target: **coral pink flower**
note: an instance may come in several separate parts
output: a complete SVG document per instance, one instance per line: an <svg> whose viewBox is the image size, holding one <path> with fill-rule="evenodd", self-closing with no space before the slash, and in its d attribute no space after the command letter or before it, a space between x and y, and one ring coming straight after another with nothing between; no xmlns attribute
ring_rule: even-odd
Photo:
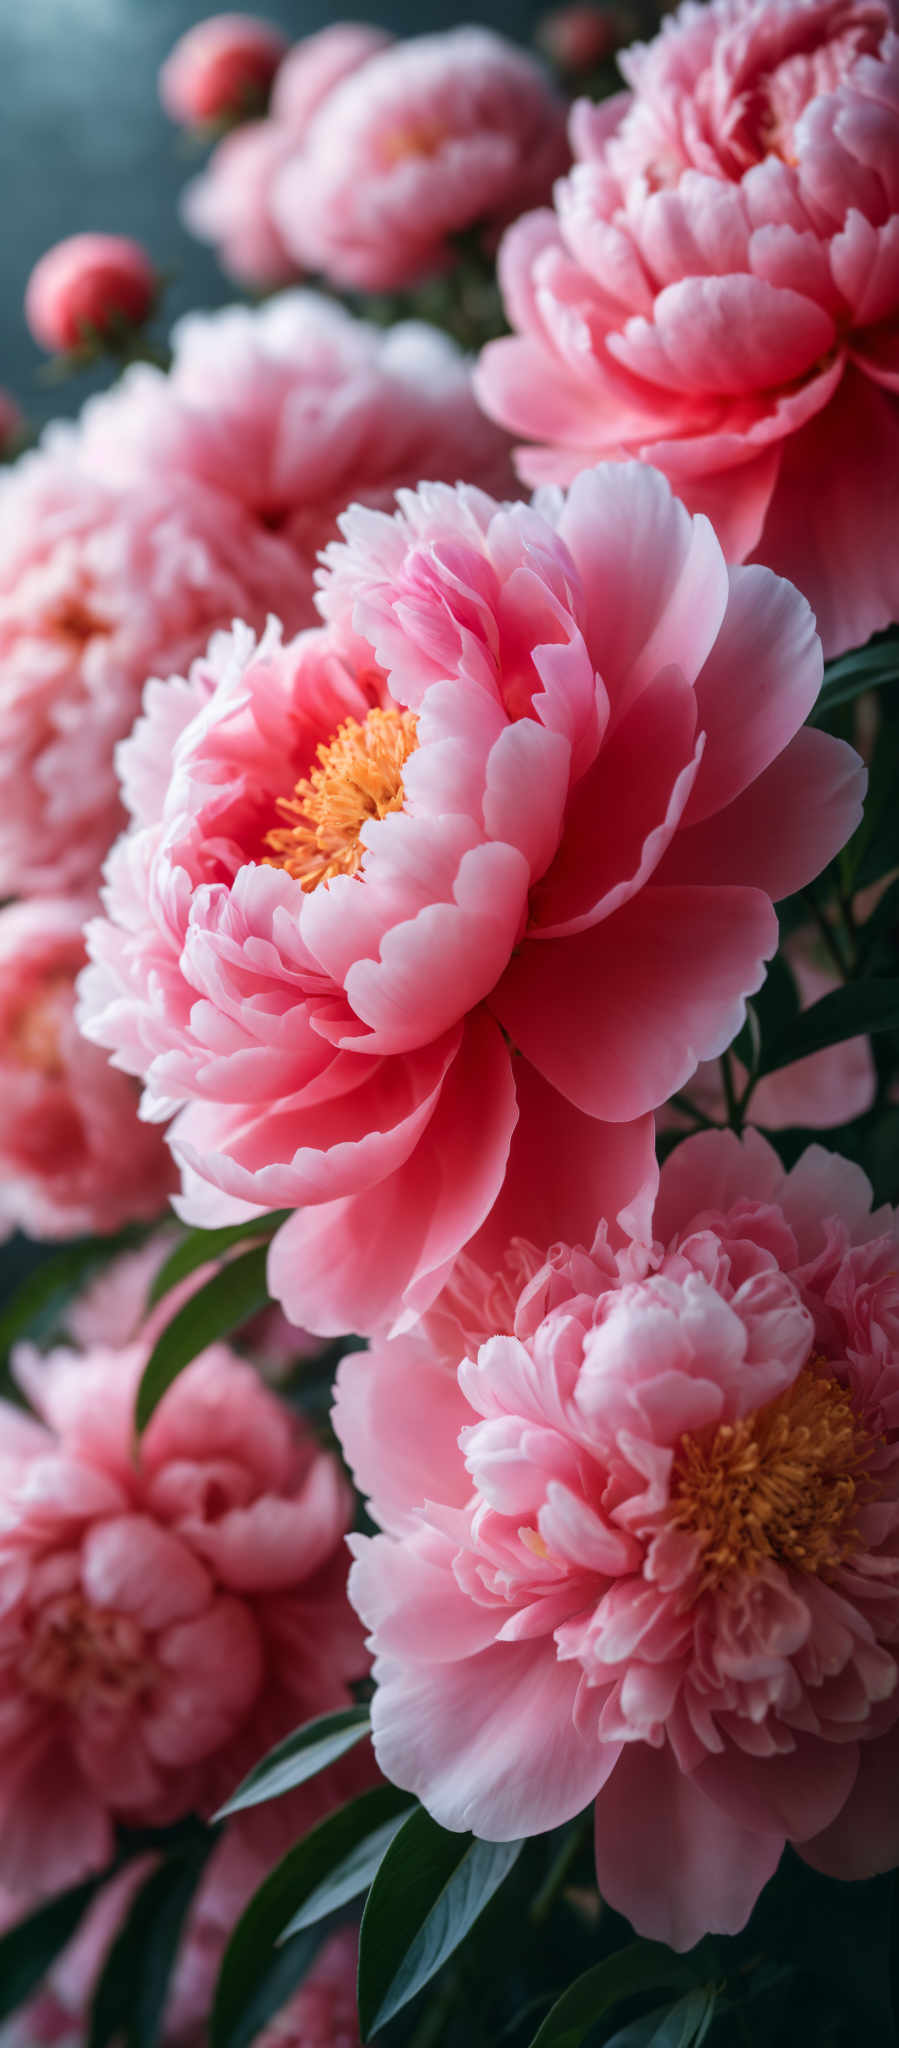
<svg viewBox="0 0 899 2048"><path fill-rule="evenodd" d="M294 552L240 509L198 486L147 479L122 490L84 472L77 429L58 429L47 447L21 461L0 481L0 659L4 680L0 719L0 894L54 893L92 887L122 818L113 765L114 746L133 724L146 676L183 666L205 645L212 629L242 615L261 627L269 610L288 613L296 627L308 613L308 578L298 574Z"/></svg>
<svg viewBox="0 0 899 2048"><path fill-rule="evenodd" d="M461 28L399 44L373 57L328 94L309 127L304 146L279 175L271 202L284 242L305 269L320 272L338 284L369 290L400 288L452 265L454 236L473 228L493 236L523 208L548 197L553 178L568 163L563 105L533 58L484 28Z"/></svg>
<svg viewBox="0 0 899 2048"><path fill-rule="evenodd" d="M455 1256L495 1211L507 1173L537 1241L585 1190L611 1218L639 1197L653 1166L648 1112L733 1037L777 939L772 901L795 890L834 853L857 818L865 773L853 751L818 730L798 730L820 686L821 652L805 600L762 568L729 572L709 523L691 519L659 475L637 464L588 472L542 511L435 484L402 494L395 517L355 508L327 557L320 600L332 623L285 646L238 632L176 689L157 687L121 760L133 823L108 862L107 919L92 926L82 1014L88 1034L146 1081L145 1114L176 1118L171 1141L184 1173L183 1215L206 1224L283 1206L296 1211L273 1240L269 1284L290 1318L321 1334L370 1329L434 1299Z"/></svg>
<svg viewBox="0 0 899 2048"><path fill-rule="evenodd" d="M351 1494L334 1460L232 1352L214 1345L181 1374L154 1414L135 1456L132 1405L149 1346L140 1342L128 1348L18 1355L17 1373L42 1421L0 1406L0 1694L0 1878L28 1897L59 1888L110 1860L115 1823L163 1825L190 1811L211 1812L267 1746L307 1717L348 1702L348 1682L366 1669L357 1624L346 1603L343 1538L351 1515Z"/></svg>
<svg viewBox="0 0 899 2048"><path fill-rule="evenodd" d="M602 1224L590 1248L532 1252L529 1278L485 1342L453 1346L423 1335L397 1338L341 1365L334 1424L384 1535L355 1539L350 1594L373 1634L375 1752L386 1775L415 1792L442 1825L500 1841L555 1827L594 1800L599 1890L641 1932L687 1948L706 1931L738 1931L789 1839L814 1866L848 1878L891 1868L899 1853L896 1788L899 1614L899 1233L892 1209L870 1213L871 1188L858 1168L813 1146L789 1175L758 1134L707 1133L683 1143L663 1169L652 1242L613 1255Z"/></svg>
<svg viewBox="0 0 899 2048"><path fill-rule="evenodd" d="M899 503L899 45L881 0L713 0L709 7L682 6L649 46L637 45L619 61L632 89L598 108L582 103L572 117L575 171L556 191L556 209L518 222L500 258L507 310L518 335L488 347L480 371L480 391L491 413L541 446L519 452L524 478L564 482L589 460L634 453L663 468L690 508L708 511L732 557L754 556L795 581L813 604L827 655L864 640L899 614L899 563L892 541Z"/></svg>
<svg viewBox="0 0 899 2048"><path fill-rule="evenodd" d="M175 327L170 375L137 364L115 390L86 408L81 452L98 473L139 487L150 476L193 479L236 501L257 523L293 548L305 596L304 624L314 621L313 580L318 550L337 533L337 516L350 500L391 508L395 489L423 477L474 482L503 497L515 491L508 436L485 419L473 396L469 364L449 339L423 323L400 323L386 332L349 314L317 293L297 290L254 310L234 306L211 316L193 315Z"/></svg>
<svg viewBox="0 0 899 2048"><path fill-rule="evenodd" d="M75 1022L75 980L85 960L83 925L92 905L75 900L49 899L0 909L0 1237L18 1226L39 1240L113 1231L128 1221L152 1218L163 1209L176 1181L161 1134L138 1120L138 1094L131 1080L118 1072L80 1035Z"/></svg>
<svg viewBox="0 0 899 2048"><path fill-rule="evenodd" d="M198 22L178 40L159 72L159 88L162 105L174 121L185 124L205 124L240 115L265 98L288 46L286 37L276 26L253 15L227 12Z"/></svg>
<svg viewBox="0 0 899 2048"><path fill-rule="evenodd" d="M287 283L303 273L280 232L271 206L277 173L300 152L311 117L336 84L391 40L382 30L362 24L337 23L295 44L282 63L274 85L269 118L245 124L238 133L226 136L214 151L204 171L186 186L180 206L185 223L196 236L215 244L223 267L242 283L264 289Z"/></svg>
<svg viewBox="0 0 899 2048"><path fill-rule="evenodd" d="M156 272L142 247L129 238L96 233L81 233L60 242L44 254L30 274L25 295L25 316L31 332L42 347L53 353L77 349L94 333L101 334L121 321L137 327L144 321L152 307L157 287Z"/></svg>

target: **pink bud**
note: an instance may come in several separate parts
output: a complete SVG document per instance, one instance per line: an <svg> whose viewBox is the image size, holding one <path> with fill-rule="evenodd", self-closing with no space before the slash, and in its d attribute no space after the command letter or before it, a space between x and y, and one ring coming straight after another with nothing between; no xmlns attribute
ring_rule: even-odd
<svg viewBox="0 0 899 2048"><path fill-rule="evenodd" d="M536 41L544 53L560 70L573 73L585 71L600 63L618 47L623 40L620 21L611 9L589 4L576 4L555 9L541 18L536 31Z"/></svg>
<svg viewBox="0 0 899 2048"><path fill-rule="evenodd" d="M249 15L227 13L202 20L179 39L158 75L160 95L164 108L174 121L189 125L210 123L245 113L258 112L288 46L286 39L274 25Z"/></svg>
<svg viewBox="0 0 899 2048"><path fill-rule="evenodd" d="M56 244L35 264L25 291L25 315L31 333L41 346L53 353L73 350L82 346L89 329L103 334L119 319L137 326L147 317L155 297L157 282L153 268L141 245L126 237L91 232L78 234Z"/></svg>

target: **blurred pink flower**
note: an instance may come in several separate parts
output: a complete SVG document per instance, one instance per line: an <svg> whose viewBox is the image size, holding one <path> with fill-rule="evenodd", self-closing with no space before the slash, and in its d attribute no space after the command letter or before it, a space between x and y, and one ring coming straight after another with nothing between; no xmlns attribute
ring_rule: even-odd
<svg viewBox="0 0 899 2048"><path fill-rule="evenodd" d="M254 310L236 306L183 320L174 330L172 371L166 376L145 365L136 365L115 389L85 408L82 455L99 474L138 487L157 474L172 488L181 477L212 488L238 504L267 534L291 545L305 602L303 617L285 621L289 629L314 621L313 579L318 550L337 533L337 515L350 500L389 508L396 487L428 478L472 481L502 496L516 492L507 435L485 419L473 396L469 363L450 339L424 323L405 322L386 331L360 320L317 293L296 290Z"/></svg>
<svg viewBox="0 0 899 2048"><path fill-rule="evenodd" d="M633 22L627 23L618 10L609 4L591 4L591 0L574 0L574 4L555 7L539 19L534 38L547 57L564 72L583 73L607 60L633 32Z"/></svg>
<svg viewBox="0 0 899 2048"><path fill-rule="evenodd" d="M116 743L132 726L147 675L184 666L205 645L212 628L243 615L261 627L270 609L301 623L308 607L307 580L298 574L292 549L247 517L241 507L181 478L170 485L150 478L121 489L85 472L77 428L56 428L46 447L26 457L0 479L0 661L4 677L0 719L0 894L66 893L95 886L102 860L122 821L112 757Z"/></svg>
<svg viewBox="0 0 899 2048"><path fill-rule="evenodd" d="M899 615L899 557L892 541L899 508L899 45L881 0L713 0L709 7L682 6L649 45L636 45L619 60L631 89L596 107L583 101L571 117L576 168L556 192L556 209L517 222L499 259L507 310L517 335L488 346L480 368L480 394L494 416L540 445L519 451L522 477L566 482L587 461L636 454L662 468L690 507L710 514L730 557L754 556L798 583L816 611L826 655L858 643Z"/></svg>
<svg viewBox="0 0 899 2048"><path fill-rule="evenodd" d="M214 1262L198 1268L187 1278L175 1285L152 1308L147 1303L152 1282L177 1241L169 1231L159 1231L138 1249L124 1253L108 1263L68 1310L66 1328L81 1349L101 1342L108 1348L123 1348L137 1339L150 1346L183 1303L219 1269ZM322 1350L321 1340L291 1325L274 1305L260 1312L233 1334L231 1342L247 1354L269 1383L276 1385L288 1368L300 1359L314 1356ZM235 1256L247 1247L238 1242Z"/></svg>
<svg viewBox="0 0 899 2048"><path fill-rule="evenodd" d="M809 608L795 591L762 568L728 572L709 523L691 519L658 474L638 464L589 472L539 510L436 484L400 494L396 516L353 508L325 559L320 600L331 624L285 645L235 630L177 688L156 686L120 762L133 824L108 861L107 918L91 925L82 1007L84 1029L146 1083L145 1113L161 1121L181 1110L170 1136L184 1176L180 1212L193 1223L225 1223L267 1208L295 1210L273 1240L269 1285L290 1318L323 1335L371 1328L434 1300L456 1256L483 1225L500 1230L505 1177L530 1216L568 1218L584 1200L611 1217L641 1197L653 1169L651 1110L732 1039L777 940L772 902L804 884L841 845L858 817L865 770L850 748L803 723L820 687L821 654Z"/></svg>
<svg viewBox="0 0 899 2048"><path fill-rule="evenodd" d="M288 47L286 36L276 26L255 15L224 12L196 23L178 40L159 72L159 93L164 108L176 123L201 125L239 116L265 98Z"/></svg>
<svg viewBox="0 0 899 2048"><path fill-rule="evenodd" d="M112 1853L115 1823L163 1825L190 1811L210 1814L270 1744L306 1718L349 1702L348 1682L367 1668L357 1625L346 1603L343 1538L352 1512L351 1495L335 1461L233 1353L216 1344L190 1365L163 1398L135 1454L132 1405L149 1346L141 1342L122 1350L96 1346L84 1355L59 1349L44 1357L21 1348L15 1359L17 1375L42 1422L0 1405L0 1822L0 1878L9 1889L32 1899L105 1866ZM257 1839L264 1869L271 1860L271 1836L298 1818L259 1810L246 1816L247 1842ZM314 1787L305 1825L328 1804L324 1791Z"/></svg>
<svg viewBox="0 0 899 2048"><path fill-rule="evenodd" d="M371 291L403 287L450 266L454 259L453 237L473 228L491 238L524 208L548 197L553 179L568 163L563 103L532 56L486 29L467 26L397 44L375 56L327 95L309 126L303 146L278 176L271 207L284 242L304 269L321 272L333 283Z"/></svg>
<svg viewBox="0 0 899 2048"><path fill-rule="evenodd" d="M270 289L301 276L303 267L298 265L279 229L271 205L277 174L301 149L311 117L337 83L390 41L388 34L372 26L338 22L295 44L284 58L274 84L269 118L245 124L237 133L225 137L212 154L204 171L186 186L180 207L186 225L197 237L215 244L223 267L240 282L261 289Z"/></svg>
<svg viewBox="0 0 899 2048"><path fill-rule="evenodd" d="M614 1254L602 1223L589 1251L557 1243L547 1256L532 1247L524 1284L494 1333L468 1356L421 1334L382 1342L339 1368L334 1426L384 1535L352 1538L351 1596L372 1632L375 1754L387 1777L417 1794L442 1826L504 1841L558 1826L594 1799L597 1872L601 1895L645 1934L687 1949L706 1932L737 1932L789 1839L812 1865L846 1879L891 1869L899 1854L896 1790L899 1609L899 1230L891 1208L870 1212L871 1188L858 1168L813 1146L789 1175L759 1134L707 1133L686 1141L663 1167L651 1238Z"/></svg>
<svg viewBox="0 0 899 2048"><path fill-rule="evenodd" d="M138 1120L138 1093L131 1079L115 1070L79 1033L74 1018L76 977L85 960L83 925L92 905L76 900L50 898L0 909L0 1238L18 1227L40 1240L109 1232L130 1221L150 1219L165 1208L176 1179L161 1133Z"/></svg>
<svg viewBox="0 0 899 2048"><path fill-rule="evenodd" d="M80 233L60 242L45 253L32 270L25 292L25 318L34 338L50 353L77 350L93 333L101 334L123 322L136 328L145 320L153 305L157 287L156 272L141 245L126 237L96 233Z"/></svg>

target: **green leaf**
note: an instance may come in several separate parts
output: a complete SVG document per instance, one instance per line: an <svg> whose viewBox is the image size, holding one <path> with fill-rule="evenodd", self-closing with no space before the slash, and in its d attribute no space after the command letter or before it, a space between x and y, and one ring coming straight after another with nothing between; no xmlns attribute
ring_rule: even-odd
<svg viewBox="0 0 899 2048"><path fill-rule="evenodd" d="M269 1240L287 1219L291 1212L284 1210L265 1214L241 1224L210 1230L195 1229L189 1232L176 1246L156 1274L148 1294L148 1306L153 1306L182 1280L207 1263L217 1263L232 1246L246 1240Z"/></svg>
<svg viewBox="0 0 899 2048"><path fill-rule="evenodd" d="M532 2041L529 2048L579 2048L589 2031L616 2003L644 1992L670 1986L676 1989L692 1988L690 1971L682 1959L660 1944L641 1941L620 1950L581 1975L556 2002Z"/></svg>
<svg viewBox="0 0 899 2048"><path fill-rule="evenodd" d="M819 724L831 711L866 691L899 679L899 640L892 636L847 654L825 665L822 687L812 713L812 721Z"/></svg>
<svg viewBox="0 0 899 2048"><path fill-rule="evenodd" d="M135 1419L138 1432L143 1430L165 1392L188 1363L206 1347L234 1330L265 1306L270 1299L266 1282L267 1244L261 1244L221 1267L177 1312L160 1335L142 1375L137 1395Z"/></svg>
<svg viewBox="0 0 899 2048"><path fill-rule="evenodd" d="M12 1926L0 1938L0 2021L12 2013L42 1984L55 1959L70 1940L108 1873L86 1880L52 1898L31 1915Z"/></svg>
<svg viewBox="0 0 899 2048"><path fill-rule="evenodd" d="M869 1034L899 1028L899 979L878 980L872 979L849 984L830 993L798 1015L761 1055L760 1074L770 1073L812 1053L862 1034Z"/></svg>
<svg viewBox="0 0 899 2048"><path fill-rule="evenodd" d="M359 2016L364 2041L419 1992L460 1944L512 1868L523 1847L523 1842L487 1843L467 1834L450 1833L439 1827L421 1807L414 1810L385 1855L366 1902L360 1934L358 1990Z"/></svg>
<svg viewBox="0 0 899 2048"><path fill-rule="evenodd" d="M370 1730L370 1714L367 1706L356 1706L315 1718L274 1746L252 1770L215 1816L217 1820L282 1795L315 1775L359 1742Z"/></svg>
<svg viewBox="0 0 899 2048"><path fill-rule="evenodd" d="M404 1806L402 1810L365 1837L338 1863L332 1868L327 1878L308 1895L304 1904L294 1915L279 1940L283 1940L316 1923L367 1891L391 1842L407 1818L408 1806Z"/></svg>
<svg viewBox="0 0 899 2048"><path fill-rule="evenodd" d="M883 721L869 771L868 785L861 822L839 857L838 868L846 895L863 889L891 871L899 862L899 806L896 802L897 777L899 773L899 727L895 720Z"/></svg>
<svg viewBox="0 0 899 2048"><path fill-rule="evenodd" d="M107 1239L84 1239L73 1241L48 1257L43 1257L6 1302L0 1314L0 1357L4 1357L12 1345L23 1336L36 1335L39 1324L41 1334L58 1319L68 1302L80 1289L93 1271L111 1260L120 1250L137 1242L137 1234L132 1229Z"/></svg>
<svg viewBox="0 0 899 2048"><path fill-rule="evenodd" d="M311 1896L348 1857L387 1823L409 1810L409 1796L388 1785L380 1785L339 1809L290 1849L253 1896L232 1933L219 1973L210 2025L210 2048L241 2048L254 2037L247 2029L257 2009L256 2000L277 1965L289 1974L289 1961L280 1965L276 1944L291 1920ZM306 1943L310 1960L316 1944L307 1930L288 1946L301 1965ZM286 1944L280 1956L289 1956Z"/></svg>
<svg viewBox="0 0 899 2048"><path fill-rule="evenodd" d="M649 2037L647 2048L698 2048L708 2031L714 2012L716 1993L714 1987L695 1987L673 2005L661 2019L657 2029Z"/></svg>
<svg viewBox="0 0 899 2048"><path fill-rule="evenodd" d="M93 1996L87 2048L109 2048L109 2044L123 2039L128 2048L155 2048L160 2038L168 1989L184 1924L206 1864L217 1838L211 1831L204 1831L190 1848L158 1865L139 1889L107 1955Z"/></svg>

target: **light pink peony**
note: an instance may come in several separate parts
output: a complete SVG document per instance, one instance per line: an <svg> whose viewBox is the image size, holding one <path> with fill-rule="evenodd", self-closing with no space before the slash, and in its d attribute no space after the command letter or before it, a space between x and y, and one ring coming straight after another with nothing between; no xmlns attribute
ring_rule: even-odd
<svg viewBox="0 0 899 2048"><path fill-rule="evenodd" d="M320 272L335 284L375 291L409 286L455 261L454 237L473 229L491 238L520 211L547 198L553 179L568 163L563 106L535 59L485 28L464 27L398 44L373 57L326 96L309 126L303 147L278 175L271 207L284 242L304 269Z"/></svg>
<svg viewBox="0 0 899 2048"><path fill-rule="evenodd" d="M266 96L289 45L279 28L255 15L224 13L201 20L180 37L159 72L160 101L173 120L185 124L204 124L238 116Z"/></svg>
<svg viewBox="0 0 899 2048"><path fill-rule="evenodd" d="M91 926L83 1027L146 1083L145 1114L163 1120L180 1110L171 1138L185 1178L181 1212L194 1223L226 1222L260 1209L295 1209L272 1243L269 1285L291 1319L323 1334L376 1329L385 1318L428 1306L461 1248L491 1219L507 1175L537 1241L585 1197L611 1218L639 1197L652 1170L651 1110L733 1037L777 939L771 900L791 893L833 854L857 819L865 774L853 751L818 730L799 730L820 685L821 651L806 602L763 568L728 572L711 527L685 513L659 475L639 465L588 472L542 511L435 484L402 494L397 515L351 510L324 573L320 600L332 623L285 646L238 631L176 688L156 686L121 760L133 823L108 862L107 919Z"/></svg>
<svg viewBox="0 0 899 2048"><path fill-rule="evenodd" d="M737 1932L789 1839L814 1866L846 1878L890 1869L899 1855L896 1736L899 1623L899 1231L893 1210L870 1212L871 1188L858 1168L813 1146L789 1175L758 1134L705 1133L682 1144L663 1169L652 1238L613 1255L603 1223L590 1248L535 1252L515 1306L471 1352L418 1335L386 1341L340 1366L334 1425L384 1535L355 1539L350 1595L373 1633L375 1754L388 1777L418 1794L441 1825L501 1841L556 1827L594 1800L599 1891L643 1933L688 1948L705 1932Z"/></svg>
<svg viewBox="0 0 899 2048"><path fill-rule="evenodd" d="M192 315L178 324L173 335L173 364L168 377L145 365L135 366L116 389L87 406L82 437L83 457L100 475L138 486L149 476L190 479L235 501L264 531L291 545L306 602L302 625L314 620L313 579L318 550L337 533L337 517L350 500L392 508L394 489L426 477L473 482L504 496L515 492L508 437L485 418L473 396L469 363L450 340L425 323L403 322L386 331L353 317L317 292L286 292L258 310L234 306L212 316Z"/></svg>
<svg viewBox="0 0 899 2048"><path fill-rule="evenodd" d="M296 627L308 613L308 579L297 572L293 550L247 517L240 506L194 484L147 477L121 489L85 472L78 429L57 428L46 447L24 458L0 482L0 895L69 892L92 886L122 817L113 764L114 745L132 726L147 675L184 666L205 645L213 628L242 615L261 627L269 610L286 611Z"/></svg>
<svg viewBox="0 0 899 2048"><path fill-rule="evenodd" d="M81 233L61 241L43 255L30 274L25 293L25 318L34 338L49 352L76 350L91 338L122 325L139 326L150 312L156 293L158 279L148 256L139 244L127 237L95 233Z"/></svg>
<svg viewBox="0 0 899 2048"><path fill-rule="evenodd" d="M311 117L337 83L390 41L388 34L372 26L340 22L300 41L286 55L274 83L269 118L247 123L236 133L225 137L212 154L204 171L186 186L180 206L186 226L198 237L215 244L223 267L244 284L266 290L297 278L303 272L282 235L273 213L272 198L278 173L301 149Z"/></svg>
<svg viewBox="0 0 899 2048"><path fill-rule="evenodd" d="M176 1180L161 1133L138 1121L138 1094L132 1081L112 1068L102 1054L82 1037L75 1023L75 981L85 959L83 925L92 905L75 900L48 899L0 909L0 1238L18 1226L39 1240L113 1231L129 1221L150 1219L164 1209Z"/></svg>
<svg viewBox="0 0 899 2048"><path fill-rule="evenodd" d="M124 1350L20 1352L15 1367L41 1423L4 1404L0 1410L0 1880L28 1898L59 1888L110 1861L115 1823L163 1825L190 1811L210 1813L269 1745L309 1716L348 1703L348 1682L366 1669L357 1625L346 1604L343 1539L352 1511L351 1495L334 1459L317 1449L314 1438L228 1349L214 1345L183 1372L156 1411L135 1454L132 1405L149 1346L140 1342ZM261 1809L245 1818L262 1829L263 1868L273 1859L265 1831L285 1824Z"/></svg>
<svg viewBox="0 0 899 2048"><path fill-rule="evenodd" d="M648 46L637 45L620 60L631 90L596 108L582 102L571 119L576 169L556 191L556 213L533 214L512 229L500 258L507 312L518 335L488 346L480 369L480 392L493 415L541 446L519 451L526 480L566 481L588 460L634 454L663 468L686 503L711 514L729 556L754 556L796 582L813 604L827 655L858 643L899 615L899 560L893 541L899 509L899 45L880 0L717 0L700 8L687 1Z"/></svg>

